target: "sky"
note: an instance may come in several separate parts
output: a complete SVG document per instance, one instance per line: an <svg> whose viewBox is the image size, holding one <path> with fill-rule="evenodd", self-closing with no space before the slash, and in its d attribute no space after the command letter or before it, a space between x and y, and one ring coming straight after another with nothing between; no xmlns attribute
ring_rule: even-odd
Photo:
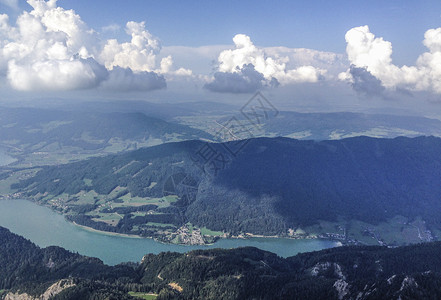
<svg viewBox="0 0 441 300"><path fill-rule="evenodd" d="M198 1L96 0L92 1L76 0L0 0L0 100L17 101L46 98L111 99L140 99L159 102L188 101L240 101L257 91L262 91L285 107L315 110L356 110L392 107L399 109L436 111L441 105L441 1L435 1L243 1Z"/></svg>

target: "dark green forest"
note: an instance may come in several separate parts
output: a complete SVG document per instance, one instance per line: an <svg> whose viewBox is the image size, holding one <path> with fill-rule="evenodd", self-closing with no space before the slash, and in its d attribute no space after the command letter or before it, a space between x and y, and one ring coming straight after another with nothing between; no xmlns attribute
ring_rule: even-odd
<svg viewBox="0 0 441 300"><path fill-rule="evenodd" d="M377 246L359 246L341 247L302 254L284 259L272 253L250 247L227 250L217 249L192 251L184 254L167 252L156 255L150 254L146 255L139 264L123 264L111 267L103 264L100 260L75 254L58 247L39 248L31 242L0 227L0 288L5 296L8 293L25 293L35 296L41 295L52 285L57 282L64 284L71 282L70 286L59 291L52 299L133 299L128 292L140 292L158 295L157 299L355 299L389 299L393 298L410 299L437 299L441 297L439 286L441 282L441 243L437 242L396 248L389 248Z"/></svg>
<svg viewBox="0 0 441 300"><path fill-rule="evenodd" d="M82 191L94 191L105 196L117 187L123 187L122 194L130 193L132 197L163 197L166 181L174 174L185 174L192 179L195 189L190 193L184 189L176 192L180 199L168 207L155 209L157 216L131 217L130 212L115 226L94 223L85 213L97 208L95 204L76 207L74 199L68 203L68 217L81 224L112 231L129 232L137 223L156 222L178 226L190 222L198 226L234 234L249 232L257 234L286 234L287 229L313 224L320 220L360 220L373 225L398 215L413 219L420 216L430 228L441 229L441 201L441 138L430 137L382 139L361 137L332 141L302 141L285 138L258 138L245 141L245 145L233 156L229 150L238 148L238 142L218 144L208 144L201 141L188 141L161 145L142 149L118 155L112 155L59 166L45 167L33 177L14 185L26 197L34 199L39 195L48 194L55 196L65 193L73 196ZM213 161L200 165L200 151L208 146L217 154L221 153L226 160L212 172Z"/></svg>

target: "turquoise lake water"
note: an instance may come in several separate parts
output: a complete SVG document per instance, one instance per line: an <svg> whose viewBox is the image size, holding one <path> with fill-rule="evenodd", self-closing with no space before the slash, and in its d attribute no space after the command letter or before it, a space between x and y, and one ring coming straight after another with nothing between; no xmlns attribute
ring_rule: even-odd
<svg viewBox="0 0 441 300"><path fill-rule="evenodd" d="M203 246L189 246L165 244L157 242L151 239L144 239L112 236L85 230L65 220L63 216L46 207L40 206L32 202L24 200L0 200L0 226L7 228L11 231L30 240L39 246L44 247L55 245L85 255L99 258L107 264L113 265L123 262L132 261L136 262L141 260L144 255L150 253L158 253L166 251L185 252L197 249L220 248L232 248L248 246L252 246L275 253L284 258L302 252L314 251L337 246L336 242L324 240L298 240L278 238L227 239L221 239L213 245ZM0 150L0 167L16 161Z"/></svg>
<svg viewBox="0 0 441 300"><path fill-rule="evenodd" d="M283 257L291 256L301 252L314 251L337 246L336 242L324 240L298 240L278 238L227 239L221 239L213 245L205 246L189 246L165 244L157 242L151 239L144 239L112 236L85 230L65 220L63 216L46 207L40 206L32 202L24 200L0 200L0 226L7 228L13 232L30 240L41 247L56 245L81 254L98 258L111 265L129 261L140 261L146 253L157 253L166 251L185 252L196 249L221 248L232 248L250 246L273 252Z"/></svg>

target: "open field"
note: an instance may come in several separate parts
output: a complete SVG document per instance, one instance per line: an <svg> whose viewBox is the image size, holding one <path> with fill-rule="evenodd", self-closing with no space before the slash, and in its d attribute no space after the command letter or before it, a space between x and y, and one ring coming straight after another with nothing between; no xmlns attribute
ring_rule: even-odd
<svg viewBox="0 0 441 300"><path fill-rule="evenodd" d="M148 300L152 300L156 299L158 295L154 294L147 293L133 292L129 292L129 294L130 296L142 299Z"/></svg>
<svg viewBox="0 0 441 300"><path fill-rule="evenodd" d="M11 189L11 185L20 181L21 180L34 176L38 171L39 170L37 167L36 169L32 169L17 171L12 173L7 177L3 179L0 180L0 196L3 195L7 195L15 192L15 190Z"/></svg>
<svg viewBox="0 0 441 300"><path fill-rule="evenodd" d="M425 242L432 241L441 233L434 230L433 232L427 228L425 222L420 218L410 220L402 216L397 216L385 222L377 224L370 224L357 220L353 220L346 222L341 220L338 222L327 222L321 221L316 225L306 227L305 230L309 235L324 235L335 238L348 241L356 241L363 244L370 245L402 245Z"/></svg>
<svg viewBox="0 0 441 300"><path fill-rule="evenodd" d="M215 236L222 236L225 234L222 232L218 231L214 231L210 230L205 227L202 227L201 229L201 233L202 235Z"/></svg>

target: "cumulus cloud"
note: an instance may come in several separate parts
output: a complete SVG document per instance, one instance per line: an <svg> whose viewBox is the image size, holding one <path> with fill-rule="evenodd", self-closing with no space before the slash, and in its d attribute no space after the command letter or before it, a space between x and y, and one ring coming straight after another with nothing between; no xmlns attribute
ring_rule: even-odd
<svg viewBox="0 0 441 300"><path fill-rule="evenodd" d="M169 78L173 78L177 77L186 76L190 77L194 74L193 73L190 69L180 68L176 70L174 70L174 64L173 59L171 55L168 56L163 58L162 58L160 62L160 68L156 71L159 73L163 74L167 74Z"/></svg>
<svg viewBox="0 0 441 300"><path fill-rule="evenodd" d="M126 25L126 33L131 36L131 42L120 43L115 39L108 40L103 50L100 55L100 59L110 71L114 66L125 68L129 68L134 71L153 71L156 67L156 56L159 52L161 47L160 46L159 40L149 33L145 28L145 23L129 22Z"/></svg>
<svg viewBox="0 0 441 300"><path fill-rule="evenodd" d="M96 32L87 26L73 10L67 10L57 6L57 0L26 0L32 8L31 12L24 11L17 19L15 26L10 25L8 16L0 13L0 74L5 75L11 86L15 89L24 91L41 90L67 90L84 89L97 87L126 90L148 90L166 87L164 76L159 74L174 74L179 71L184 74L183 70L174 71L172 58L168 57L159 63L156 57L160 50L159 40L151 35L145 28L145 23L127 22L126 31L133 38L127 43L120 43L113 39L103 43ZM121 79L120 83L116 84L116 79Z"/></svg>
<svg viewBox="0 0 441 300"><path fill-rule="evenodd" d="M276 55L271 56L266 53L265 49L256 47L251 40L250 37L243 34L238 34L232 39L235 45L235 49L228 49L221 52L218 57L218 62L217 71L212 82L205 85L209 90L221 92L228 92L228 84L231 84L230 92L248 92L269 86L277 86L279 83L283 85L292 83L311 82L316 82L321 79L326 71L309 65L304 65L288 70L287 65L289 58Z"/></svg>
<svg viewBox="0 0 441 300"><path fill-rule="evenodd" d="M92 57L90 50L96 39L95 35L72 10L66 10L56 7L56 0L48 1L28 0L33 9L31 12L24 12L17 19L15 28L9 25L9 19L4 15L0 17L0 29L2 38L0 56L1 66L7 74L7 78L13 88L27 91L37 89L64 90L87 88L94 86L106 77L106 71L99 67Z"/></svg>
<svg viewBox="0 0 441 300"><path fill-rule="evenodd" d="M15 60L10 61L8 65L8 78L12 87L18 90L28 91L35 90L63 90L84 89L93 87L102 81L107 77L107 71L104 67L100 65L92 58L84 59L83 58L70 60L51 60L37 61L30 64L17 64Z"/></svg>
<svg viewBox="0 0 441 300"><path fill-rule="evenodd" d="M126 25L126 33L131 36L130 42L120 43L115 39L108 40L99 56L99 60L111 71L116 67L133 71L124 73L126 76L131 73L137 77L127 81L132 85L136 82L135 86L139 89L140 78L153 80L157 79L157 82L150 82L145 86L156 87L165 87L164 76L152 76L152 72L168 76L172 78L176 76L192 76L192 71L184 68L174 69L173 59L170 55L159 60L158 56L161 50L160 41L149 32L145 27L145 23L128 22ZM121 69L116 72L121 75Z"/></svg>
<svg viewBox="0 0 441 300"><path fill-rule="evenodd" d="M205 88L209 90L214 92L227 93L250 93L268 86L274 87L279 85L278 81L274 78L269 81L266 80L263 74L255 70L254 64L244 64L242 68L238 68L236 72L216 72L214 75L214 80L211 82L205 85Z"/></svg>
<svg viewBox="0 0 441 300"><path fill-rule="evenodd" d="M281 82L300 81L314 82L318 80L322 71L313 68L314 72L310 72L311 69L307 66L302 69L286 70L286 63L290 60L286 57L268 56L263 49L258 48L253 44L248 36L242 34L238 34L233 39L236 49L223 51L219 56L219 71L224 72L234 72L237 67L241 67L245 64L249 63L253 64L258 72L262 73L265 78L268 79L275 78ZM304 74L302 70L306 71Z"/></svg>
<svg viewBox="0 0 441 300"><path fill-rule="evenodd" d="M321 70L320 75L325 77L327 79L332 79L337 76L334 76L347 69L348 63L345 55L331 52L320 51L312 49L302 48L291 48L278 46L280 47L271 47L263 48L266 54L272 57L287 57L286 69L295 69L304 66L312 66L317 70ZM326 72L322 71L326 69Z"/></svg>
<svg viewBox="0 0 441 300"><path fill-rule="evenodd" d="M166 81L164 77L154 72L150 72L144 71L135 73L129 68L114 67L109 73L108 79L102 83L101 87L107 90L130 91L146 91L165 88L166 86Z"/></svg>
<svg viewBox="0 0 441 300"><path fill-rule="evenodd" d="M352 78L351 84L355 91L358 93L369 96L381 96L381 95L385 89L380 80L374 76L365 68L361 68L351 65L349 72Z"/></svg>
<svg viewBox="0 0 441 300"><path fill-rule="evenodd" d="M419 91L429 91L437 93L441 93L441 28L428 30L425 34L423 44L428 48L429 52L426 52L419 56L414 66L397 66L392 63L392 44L380 37L376 37L370 31L368 26L362 26L351 29L347 32L345 37L347 44L346 50L350 63L355 67L364 69L381 82L381 85L389 89L397 89ZM339 78L354 83L355 79L349 68L346 72L339 74Z"/></svg>

